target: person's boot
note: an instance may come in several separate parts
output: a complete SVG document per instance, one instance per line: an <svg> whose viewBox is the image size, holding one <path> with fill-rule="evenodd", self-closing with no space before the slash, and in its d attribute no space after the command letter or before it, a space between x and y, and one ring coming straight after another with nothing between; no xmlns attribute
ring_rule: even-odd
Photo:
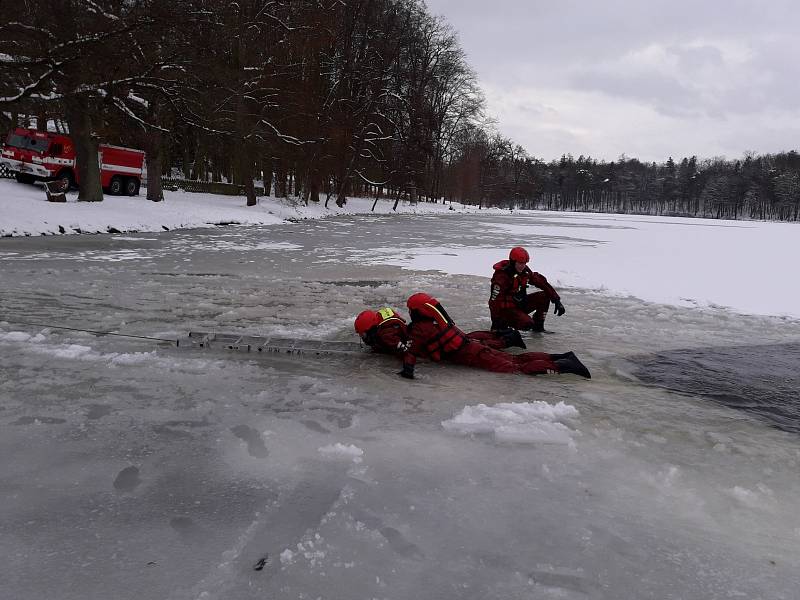
<svg viewBox="0 0 800 600"><path fill-rule="evenodd" d="M569 352L562 358L552 359L558 369L558 372L563 374L566 373L579 375L588 379L591 379L591 375L588 369L581 362L573 352Z"/></svg>
<svg viewBox="0 0 800 600"><path fill-rule="evenodd" d="M506 345L506 347L518 347L525 350L527 347L523 340L519 331L515 329L506 329L506 330L497 331L501 338Z"/></svg>
<svg viewBox="0 0 800 600"><path fill-rule="evenodd" d="M534 321L530 330L531 331L535 333L542 333L545 331L544 326L544 322L543 320L541 321Z"/></svg>

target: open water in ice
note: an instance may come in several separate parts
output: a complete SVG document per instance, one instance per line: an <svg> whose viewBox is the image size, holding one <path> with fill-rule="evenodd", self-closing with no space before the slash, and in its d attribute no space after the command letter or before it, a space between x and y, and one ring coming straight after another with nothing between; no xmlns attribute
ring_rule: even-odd
<svg viewBox="0 0 800 600"><path fill-rule="evenodd" d="M732 408L747 411L782 430L800 434L800 344L796 343L780 344L744 345L660 352L637 359L640 368L635 372L638 378L673 390L711 399Z"/></svg>
<svg viewBox="0 0 800 600"><path fill-rule="evenodd" d="M176 348L140 340L18 324L25 322L171 338L196 330L236 331L285 337L352 340L352 317L365 307L400 306L412 291L427 290L467 329L487 328L487 278L409 271L373 262L372 247L495 246L501 258L508 246L480 216L343 217L264 228L234 228L111 236L73 236L0 240L0 597L82 599L455 598L741 598L794 599L800 586L800 495L796 371L800 327L790 320L666 306L578 289L560 289L569 314L547 322L557 334L527 337L530 350L576 351L594 374L590 382L571 376L523 377L421 363L413 383L396 377L397 364L385 357L253 355ZM464 408L487 404L486 420L464 426ZM507 404L539 402L560 408L516 411Z"/></svg>

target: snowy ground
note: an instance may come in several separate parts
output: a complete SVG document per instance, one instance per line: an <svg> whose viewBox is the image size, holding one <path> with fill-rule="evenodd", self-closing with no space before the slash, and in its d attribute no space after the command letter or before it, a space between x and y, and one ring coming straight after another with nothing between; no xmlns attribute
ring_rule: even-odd
<svg viewBox="0 0 800 600"><path fill-rule="evenodd" d="M681 247L688 228L702 239L760 250L783 226L672 221L580 215L448 215L354 216L273 225L113 236L30 237L1 240L0 382L0 578L8 597L224 599L268 598L746 598L793 599L800 584L800 521L796 513L800 439L751 416L698 397L641 384L632 374L638 358L659 351L752 345L754 353L773 345L800 342L796 303L775 304L775 315L749 314L740 294L717 296L701 275L714 270L678 252L666 258L679 262L693 292L672 302L665 286L661 303L635 297L644 269L608 270L613 288L594 284L609 264L634 255L652 257L650 278L670 267L643 240L661 240L658 248ZM547 321L556 334L528 338L530 349L558 352L574 348L594 373L591 382L570 376L520 377L423 364L414 383L396 377L397 365L381 357L256 356L175 348L142 341L19 324L24 321L169 338L199 329L352 340L352 316L367 306L402 305L406 295L422 289L435 294L467 330L488 326L485 302L491 264L505 255L511 237L534 250L535 266L559 286L568 314ZM765 267L764 297L781 303L792 290L785 272ZM797 254L797 242L786 236L785 255ZM443 271L421 270L431 255Z"/></svg>
<svg viewBox="0 0 800 600"><path fill-rule="evenodd" d="M246 198L179 191L164 191L165 201L157 203L147 201L145 189L136 197L106 195L102 203L89 203L77 202L77 191L70 191L67 203L51 203L46 201L43 185L20 184L13 180L0 178L0 236L21 236L88 233L107 233L110 227L120 232L160 232L166 230L204 227L221 223L237 223L245 225L269 225L279 223L287 219L314 219L339 215L371 213L376 214L392 213L394 200L380 199L372 212L374 198L350 198L343 208L339 208L332 199L325 208L325 202L305 204L296 200L286 200L269 197L259 198L257 207L246 207ZM455 204L411 203L402 201L395 212L417 214L451 212L478 212L477 207Z"/></svg>

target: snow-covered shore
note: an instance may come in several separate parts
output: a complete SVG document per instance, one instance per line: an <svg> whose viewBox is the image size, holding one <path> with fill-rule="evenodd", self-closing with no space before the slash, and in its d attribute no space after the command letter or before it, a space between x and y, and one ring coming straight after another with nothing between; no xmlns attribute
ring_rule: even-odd
<svg viewBox="0 0 800 600"><path fill-rule="evenodd" d="M67 203L51 203L46 200L43 186L22 184L10 179L0 179L0 236L6 237L80 233L147 232L204 227L216 224L271 225L290 219L321 218L338 215L371 213L383 214L392 212L394 201L386 199L379 200L373 213L374 198L349 198L344 208L339 208L332 199L325 208L324 201L306 206L301 202L270 197L259 198L258 206L247 208L245 197L240 197L178 191L164 191L164 202L146 201L144 189L138 197L108 196L100 203L77 202L77 192L70 192ZM403 200L398 206L397 213L435 213L452 211L477 212L477 207L458 204L410 203Z"/></svg>

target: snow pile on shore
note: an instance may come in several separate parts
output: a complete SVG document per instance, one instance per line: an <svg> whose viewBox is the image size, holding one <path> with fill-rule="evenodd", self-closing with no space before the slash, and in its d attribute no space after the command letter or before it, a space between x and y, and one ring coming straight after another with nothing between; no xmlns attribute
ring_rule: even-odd
<svg viewBox="0 0 800 600"><path fill-rule="evenodd" d="M144 189L137 197L106 196L104 202L94 203L77 202L77 192L70 192L66 203L51 203L46 200L44 189L41 185L21 184L9 179L0 179L0 236L25 236L59 234L90 233L145 232L204 227L221 224L268 225L291 219L314 219L347 214L384 214L393 212L394 200L380 199L373 210L374 198L349 198L344 207L338 208L332 198L326 209L324 201L307 205L297 200L268 197L259 198L257 206L247 207L245 197L240 197L178 191L164 191L164 202L146 201ZM413 203L400 201L396 213L475 212L479 207L457 204Z"/></svg>

